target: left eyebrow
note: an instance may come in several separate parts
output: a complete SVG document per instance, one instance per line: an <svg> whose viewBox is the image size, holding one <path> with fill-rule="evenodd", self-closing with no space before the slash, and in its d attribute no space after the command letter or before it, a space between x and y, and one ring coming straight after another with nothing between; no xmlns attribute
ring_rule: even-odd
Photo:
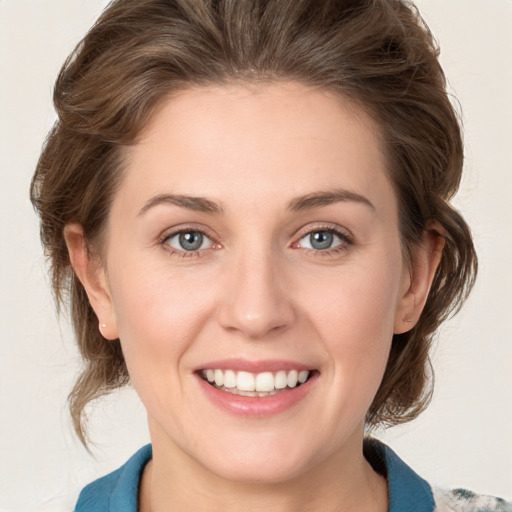
<svg viewBox="0 0 512 512"><path fill-rule="evenodd" d="M296 212L308 209L327 206L339 202L356 202L367 206L373 210L377 210L373 204L369 199L362 195L352 191L343 189L334 189L336 190L315 192L295 198L289 202L287 209L292 212Z"/></svg>

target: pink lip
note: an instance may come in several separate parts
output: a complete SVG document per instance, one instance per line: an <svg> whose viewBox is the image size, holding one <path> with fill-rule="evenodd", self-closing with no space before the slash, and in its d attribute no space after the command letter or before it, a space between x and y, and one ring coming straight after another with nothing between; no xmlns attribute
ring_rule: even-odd
<svg viewBox="0 0 512 512"><path fill-rule="evenodd" d="M226 359L215 361L209 361L202 366L197 368L196 371L199 371L209 369L219 369L226 370L230 369L236 371L244 371L252 373L271 372L276 372L280 370L296 370L300 371L314 369L310 366L307 366L301 363L285 360L270 360L250 361L245 359L238 358L234 359Z"/></svg>
<svg viewBox="0 0 512 512"><path fill-rule="evenodd" d="M199 373L195 374L197 380L200 388L207 398L216 406L232 414L244 417L261 418L269 417L280 414L298 404L306 397L314 386L319 377L319 372L314 372L308 380L303 384L292 389L287 389L276 394L262 397L248 397L234 394L218 389L204 380ZM234 368L230 366L227 368Z"/></svg>

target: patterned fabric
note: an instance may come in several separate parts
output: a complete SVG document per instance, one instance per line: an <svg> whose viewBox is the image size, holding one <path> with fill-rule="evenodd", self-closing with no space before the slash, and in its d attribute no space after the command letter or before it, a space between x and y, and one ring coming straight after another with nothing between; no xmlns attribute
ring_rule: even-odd
<svg viewBox="0 0 512 512"><path fill-rule="evenodd" d="M512 512L512 503L499 498L488 496L478 495L471 491L463 489L457 489L448 491L434 488L433 494L436 507L434 512L486 512L490 511L497 512Z"/></svg>

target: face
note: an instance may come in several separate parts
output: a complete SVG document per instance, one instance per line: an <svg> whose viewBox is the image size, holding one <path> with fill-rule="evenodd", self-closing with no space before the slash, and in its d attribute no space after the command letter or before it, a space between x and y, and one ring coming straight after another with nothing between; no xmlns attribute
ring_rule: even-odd
<svg viewBox="0 0 512 512"><path fill-rule="evenodd" d="M110 211L105 252L105 277L109 304L97 315L107 319L112 338L119 335L133 385L147 409L153 444L186 462L231 480L283 481L360 450L365 415L381 382L394 331L403 311L410 279L401 254L396 199L387 175L377 127L361 110L340 97L286 82L249 88L237 85L186 90L161 105L135 145L126 153L126 172Z"/></svg>

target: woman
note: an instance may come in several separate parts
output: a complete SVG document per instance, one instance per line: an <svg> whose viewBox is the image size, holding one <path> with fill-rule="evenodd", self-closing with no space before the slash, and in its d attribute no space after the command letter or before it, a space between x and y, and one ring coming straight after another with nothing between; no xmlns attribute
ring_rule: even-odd
<svg viewBox="0 0 512 512"><path fill-rule="evenodd" d="M390 449L364 434L377 426L410 421L424 409L430 396L428 352L433 335L447 315L462 304L474 281L477 260L467 224L448 202L458 188L462 166L462 144L458 120L446 95L444 78L430 34L409 3L391 1L190 1L120 0L112 3L63 67L54 96L59 118L47 141L32 183L32 199L41 216L43 242L52 262L53 282L58 299L69 286L73 319L85 368L70 397L76 432L84 443L83 410L89 400L131 381L147 410L151 441L121 469L83 489L75 510L204 510L209 509L288 510L512 510L509 503L464 492L438 492L403 463Z"/></svg>

